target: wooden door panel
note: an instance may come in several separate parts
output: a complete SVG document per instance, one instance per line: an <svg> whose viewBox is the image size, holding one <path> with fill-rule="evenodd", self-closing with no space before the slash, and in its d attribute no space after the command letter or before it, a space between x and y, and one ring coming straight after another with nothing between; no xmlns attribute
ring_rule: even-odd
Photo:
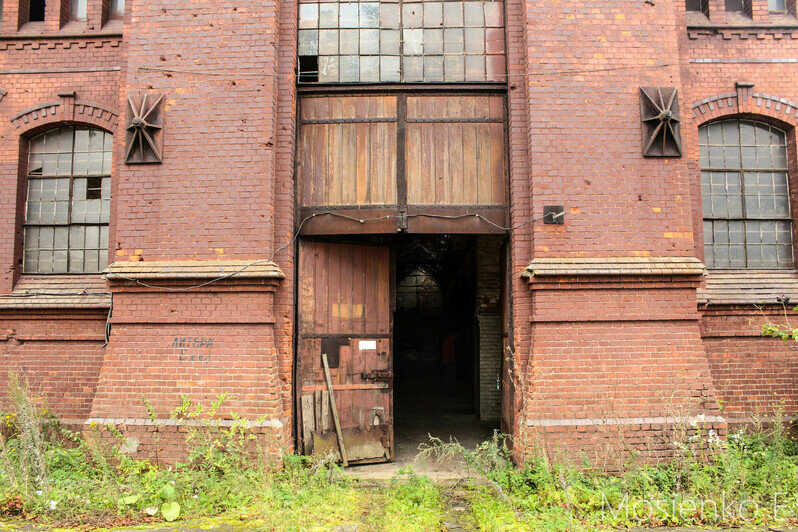
<svg viewBox="0 0 798 532"><path fill-rule="evenodd" d="M390 460L393 455L393 413L392 409L393 363L391 350L390 265L390 251L387 247L313 242L301 242L300 247L299 283L299 370L300 428L304 452L340 458L321 353L327 354L332 386L349 463L361 463Z"/></svg>

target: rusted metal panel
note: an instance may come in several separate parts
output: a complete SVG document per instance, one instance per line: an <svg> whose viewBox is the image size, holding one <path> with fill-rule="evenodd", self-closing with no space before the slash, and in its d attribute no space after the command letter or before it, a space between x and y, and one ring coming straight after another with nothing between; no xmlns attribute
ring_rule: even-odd
<svg viewBox="0 0 798 532"><path fill-rule="evenodd" d="M366 208L338 208L331 206L320 206L322 207L303 208L299 211L302 235L387 234L396 233L399 229L398 208L394 207ZM323 214L334 211L335 215Z"/></svg>
<svg viewBox="0 0 798 532"><path fill-rule="evenodd" d="M507 223L505 209L486 205L482 206L432 207L421 205L409 205L407 211L407 229L408 233L447 234L504 234Z"/></svg>
<svg viewBox="0 0 798 532"><path fill-rule="evenodd" d="M313 398L313 409L303 404L303 416L313 412L314 421L302 423L303 449L312 447L315 453L327 442L337 451L338 447L335 432L330 430L327 387L321 354L326 353L329 361L336 360L337 364L330 364L330 376L349 461L389 459L393 451L392 389L391 310L390 250L386 247L302 241L300 245L299 276L299 396ZM312 442L308 441L308 428L312 426Z"/></svg>

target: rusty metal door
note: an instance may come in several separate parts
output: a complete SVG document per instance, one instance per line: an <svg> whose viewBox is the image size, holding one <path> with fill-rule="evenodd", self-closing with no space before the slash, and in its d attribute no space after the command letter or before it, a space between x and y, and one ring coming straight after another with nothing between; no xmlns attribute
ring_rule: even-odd
<svg viewBox="0 0 798 532"><path fill-rule="evenodd" d="M322 359L323 352L327 355L335 400L348 463L370 463L388 461L393 458L393 365L391 348L392 310L391 252L387 246L378 246L304 241L300 243L298 287L299 293L298 389L298 428L304 453L341 458Z"/></svg>

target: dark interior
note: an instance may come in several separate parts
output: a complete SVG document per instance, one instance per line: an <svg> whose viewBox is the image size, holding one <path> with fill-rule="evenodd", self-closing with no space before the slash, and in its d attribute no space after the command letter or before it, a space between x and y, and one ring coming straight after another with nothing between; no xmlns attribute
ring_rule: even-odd
<svg viewBox="0 0 798 532"><path fill-rule="evenodd" d="M45 0L30 0L29 6L28 17L29 22L40 22L45 20Z"/></svg>
<svg viewBox="0 0 798 532"><path fill-rule="evenodd" d="M394 357L395 383L394 408L396 454L398 459L417 453L419 444L427 442L431 435L448 441L451 437L469 445L490 435L490 429L482 426L477 420L475 405L477 400L475 370L477 358L475 338L475 249L473 237L460 235L406 236L398 238L395 245L396 267L396 310L394 316ZM454 342L454 360L447 369L443 359L443 342L449 335L456 335Z"/></svg>

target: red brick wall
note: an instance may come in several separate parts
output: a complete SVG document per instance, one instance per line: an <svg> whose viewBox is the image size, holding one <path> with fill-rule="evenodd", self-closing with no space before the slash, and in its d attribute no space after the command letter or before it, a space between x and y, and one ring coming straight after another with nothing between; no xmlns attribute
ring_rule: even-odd
<svg viewBox="0 0 798 532"><path fill-rule="evenodd" d="M21 273L22 220L24 209L27 138L46 128L67 122L91 125L113 131L116 126L114 114L118 109L124 54L123 40L115 27L100 28L99 17L90 6L89 19L80 29L81 37L72 29L59 33L60 17L56 2L47 2L47 22L18 34L18 1L5 1L3 8L0 87L8 92L0 101L0 185L5 192L0 199L0 294L9 294ZM0 385L4 388L9 369L24 369L34 391L43 395L53 410L68 419L85 419L89 414L103 357L104 332L107 308L90 311L37 309L0 312ZM55 116L41 110L22 113L50 102L58 103ZM60 99L59 93L76 93L75 99ZM114 146L120 148L121 140L117 135ZM119 179L115 168L112 179Z"/></svg>
<svg viewBox="0 0 798 532"><path fill-rule="evenodd" d="M0 311L0 393L5 393L9 371L18 372L27 377L34 395L43 398L47 407L63 418L73 420L83 420L89 415L103 358L105 311L42 311L22 312ZM7 399L3 397L2 406L7 407Z"/></svg>
<svg viewBox="0 0 798 532"><path fill-rule="evenodd" d="M681 2L612 1L595 4L527 1L517 5L524 14L525 28L508 27L510 78L510 109L511 205L514 224L526 217L541 217L544 205L565 205L565 225L534 224L512 233L515 285L513 307L517 372L515 440L524 448L534 444L542 426L554 445L566 445L585 430L573 424L575 419L601 420L667 416L669 412L716 413L708 363L699 334L694 285L684 285L667 278L656 286L606 279L601 287L585 279L555 280L550 287L534 283L527 288L518 274L531 259L542 257L636 257L691 256L693 252L691 173L685 158L657 159L643 158L638 89L642 86L681 86L681 72L678 64ZM596 453L598 443L587 438L578 439L582 448ZM526 90L525 100L514 113L515 93ZM629 426L636 431L651 430L637 422ZM523 65L515 81L513 65ZM514 127L516 119L526 124L524 129ZM706 397L696 400L695 390Z"/></svg>
<svg viewBox="0 0 798 532"><path fill-rule="evenodd" d="M764 313L742 307L721 309L709 309L703 313L701 327L715 385L725 416L732 425L758 418L769 418L778 408L788 415L798 412L798 343L760 337L761 326L769 320L777 324L785 324L784 315L777 310L769 310ZM795 315L790 312L790 322L796 322Z"/></svg>
<svg viewBox="0 0 798 532"><path fill-rule="evenodd" d="M683 100L683 134L685 155L691 171L696 256L703 258L703 231L698 158L698 127L711 120L740 116L771 122L787 130L792 183L791 189L793 210L798 199L795 127L796 123L795 104L782 103L798 101L795 64L788 59L798 57L798 30L777 26L795 23L793 19L767 14L767 2L760 0L753 1L753 21L740 21L723 13L721 0L710 0L710 22L690 18L690 28L680 31L679 44ZM798 359L795 344L760 337L760 327L766 316L752 307L711 307L702 311L701 330L716 390L725 416L731 424L756 416L769 416L782 400L788 412L797 410ZM737 90L736 82L753 83L753 88ZM756 98L753 94L771 95L775 100ZM737 28L728 28L723 24L735 24Z"/></svg>
<svg viewBox="0 0 798 532"><path fill-rule="evenodd" d="M682 1L613 0L599 3L507 0L510 214L513 225L542 215L544 205L565 205L565 225L528 224L511 232L509 276L514 375L504 374L505 386L516 385L515 395L505 395L504 426L514 434L520 455L528 449L538 420L560 420L561 425L547 427L551 442L597 450L604 440L582 425L563 425L562 420L608 418L607 403L633 421L681 409L713 413L714 386L731 416L767 403L759 388L766 382L794 403L794 346L746 335L709 334L738 322L731 309L698 315L694 283L662 278L656 286L624 279L530 287L519 273L535 257L703 256L697 127L708 119L741 112L771 117L787 128L795 124L795 111L774 100L749 99L726 107L700 101L735 92L735 81L754 82L753 92L798 101L794 64L783 60L798 57L798 33L793 30L690 28ZM0 41L0 88L8 91L0 106L0 185L10 193L0 198L0 293L8 294L18 278L24 186L19 177L27 136L64 118L37 113L12 123L9 119L28 109L59 100L59 93L76 92L75 104L88 103L124 117L127 94L165 93L164 162L156 165L125 165L121 127L115 138L111 240L113 261L263 259L291 240L295 225L294 198L296 6L294 2L193 3L129 2L125 24L104 21L105 3L91 0L86 25L66 24L59 37L22 37ZM282 445L291 445L293 410L294 247L290 245L274 258L287 277L269 290L236 282L182 295L115 284L111 342L104 351L97 336L105 324L104 311L46 313L2 314L0 331L14 331L0 346L6 361L23 364L52 398L67 392L63 415L109 419L145 416L140 397L145 393L164 417L184 393L206 401L223 391L235 394L230 410L280 421L271 428ZM684 158L643 159L638 90L642 86L679 86ZM182 360L173 338L214 338L211 360ZM40 335L65 326L92 338L22 341L12 338L25 329ZM627 439L636 445L662 429L657 423L634 422ZM17 33L17 0L5 0L3 36ZM48 1L48 22L30 32L59 32L58 12ZM764 0L753 0L753 24L771 24ZM738 23L719 11L723 0L711 0L711 24ZM793 167L798 171L794 133L790 138ZM663 388L673 388L673 401L663 398Z"/></svg>
<svg viewBox="0 0 798 532"><path fill-rule="evenodd" d="M164 161L158 165L123 165L115 194L117 198L114 238L116 261L264 259L289 241L293 226L293 128L295 103L292 74L295 34L295 7L271 2L179 4L158 1L131 5L130 18L136 23L126 27L126 93L165 94ZM128 289L115 285L112 335L92 412L92 418L146 417L140 399L145 393L163 417L178 404L180 393L206 403L218 394L229 393L234 397L223 410L251 417L268 416L277 439L290 446L293 297L292 282L285 281L266 290L236 283L219 285L186 294ZM210 360L180 360L179 351L171 347L175 337L214 338ZM290 280L292 252L291 246L275 258Z"/></svg>

